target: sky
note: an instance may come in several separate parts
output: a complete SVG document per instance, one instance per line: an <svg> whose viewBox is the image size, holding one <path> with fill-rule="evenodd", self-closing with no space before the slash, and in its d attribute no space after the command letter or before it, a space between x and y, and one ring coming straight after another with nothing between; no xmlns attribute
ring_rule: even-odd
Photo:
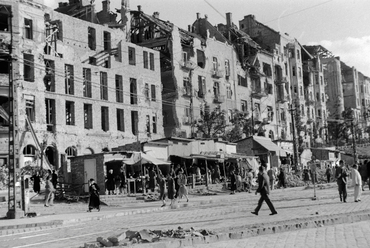
<svg viewBox="0 0 370 248"><path fill-rule="evenodd" d="M160 13L159 19L171 22L184 29L195 21L196 13L200 13L202 18L206 14L210 23L214 25L221 23L226 23L225 14L231 11L233 23L239 26L238 22L245 16L251 14L255 15L256 20L281 33L288 33L290 37L294 37L303 45L322 45L349 66L353 66L370 78L370 0L364 0L248 0L129 0L130 9L137 10L137 6L141 5L142 11L148 14L152 14L156 11ZM111 0L111 11L120 8L121 0ZM57 0L44 0L46 5L53 7L57 6ZM101 10L101 0L95 0L96 9Z"/></svg>

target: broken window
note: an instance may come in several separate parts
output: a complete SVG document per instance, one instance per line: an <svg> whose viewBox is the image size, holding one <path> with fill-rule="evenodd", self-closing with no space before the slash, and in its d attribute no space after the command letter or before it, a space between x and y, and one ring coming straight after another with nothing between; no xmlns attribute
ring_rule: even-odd
<svg viewBox="0 0 370 248"><path fill-rule="evenodd" d="M248 110L248 108L247 101L243 100L241 100L241 111L243 112L247 112Z"/></svg>
<svg viewBox="0 0 370 248"><path fill-rule="evenodd" d="M109 32L105 31L103 32L104 46L104 50L106 51L110 51L111 49L111 34Z"/></svg>
<svg viewBox="0 0 370 248"><path fill-rule="evenodd" d="M305 111L304 104L301 104L301 115L304 116L305 115Z"/></svg>
<svg viewBox="0 0 370 248"><path fill-rule="evenodd" d="M45 99L46 111L46 119L47 131L51 132L54 131L55 119L55 113L56 115L55 108L55 100L53 99Z"/></svg>
<svg viewBox="0 0 370 248"><path fill-rule="evenodd" d="M109 55L108 57L104 58L102 65L101 63L102 67L106 68L110 68L111 67L111 63L110 60L111 62L110 58L111 59Z"/></svg>
<svg viewBox="0 0 370 248"><path fill-rule="evenodd" d="M83 68L83 96L86 97L91 98L92 96L91 76L91 69L89 68Z"/></svg>
<svg viewBox="0 0 370 248"><path fill-rule="evenodd" d="M267 107L268 115L268 121L273 122L274 112L273 113L273 108L269 106Z"/></svg>
<svg viewBox="0 0 370 248"><path fill-rule="evenodd" d="M272 75L271 65L266 63L263 63L263 72L266 76L271 77Z"/></svg>
<svg viewBox="0 0 370 248"><path fill-rule="evenodd" d="M296 68L294 65L292 68L292 75L295 76L296 76Z"/></svg>
<svg viewBox="0 0 370 248"><path fill-rule="evenodd" d="M11 7L9 6L1 5L0 8L0 31L3 32L9 32L10 28L9 25L10 25L9 21L10 19Z"/></svg>
<svg viewBox="0 0 370 248"><path fill-rule="evenodd" d="M203 51L199 50L197 50L197 64L199 67L204 68L205 66L205 55Z"/></svg>
<svg viewBox="0 0 370 248"><path fill-rule="evenodd" d="M204 97L206 93L206 84L205 77L201 76L198 76L198 97L203 98L204 98Z"/></svg>
<svg viewBox="0 0 370 248"><path fill-rule="evenodd" d="M136 111L131 111L131 127L133 135L138 135L138 112Z"/></svg>
<svg viewBox="0 0 370 248"><path fill-rule="evenodd" d="M107 107L102 106L101 109L101 127L103 131L109 131L109 108Z"/></svg>
<svg viewBox="0 0 370 248"><path fill-rule="evenodd" d="M153 70L154 72L155 68L154 57L154 53L150 53L150 70Z"/></svg>
<svg viewBox="0 0 370 248"><path fill-rule="evenodd" d="M232 98L232 92L231 85L229 84L226 85L227 98L230 99Z"/></svg>
<svg viewBox="0 0 370 248"><path fill-rule="evenodd" d="M213 71L218 71L218 62L217 57L213 57L213 66L212 64Z"/></svg>
<svg viewBox="0 0 370 248"><path fill-rule="evenodd" d="M150 116L148 115L146 115L146 130L147 134L150 134Z"/></svg>
<svg viewBox="0 0 370 248"><path fill-rule="evenodd" d="M128 50L129 64L132 65L136 65L136 59L135 48L129 47L128 46Z"/></svg>
<svg viewBox="0 0 370 248"><path fill-rule="evenodd" d="M93 127L93 117L92 108L92 104L84 104L84 128L87 129L92 129Z"/></svg>
<svg viewBox="0 0 370 248"><path fill-rule="evenodd" d="M151 101L156 101L156 89L155 85L151 85Z"/></svg>
<svg viewBox="0 0 370 248"><path fill-rule="evenodd" d="M74 102L68 101L66 101L66 106L65 104L66 110L66 125L74 125L75 123L75 113Z"/></svg>
<svg viewBox="0 0 370 248"><path fill-rule="evenodd" d="M9 72L9 61L6 59L0 59L0 74L8 74ZM1 18L0 20L1 22Z"/></svg>
<svg viewBox="0 0 370 248"><path fill-rule="evenodd" d="M188 53L186 52L182 52L182 60L185 64L188 60Z"/></svg>
<svg viewBox="0 0 370 248"><path fill-rule="evenodd" d="M116 61L121 62L122 62L122 45L121 40L117 45L117 49L115 53L114 52L115 59Z"/></svg>
<svg viewBox="0 0 370 248"><path fill-rule="evenodd" d="M71 65L67 65L66 63L65 68L65 94L74 95L74 73L73 66Z"/></svg>
<svg viewBox="0 0 370 248"><path fill-rule="evenodd" d="M29 119L31 122L35 122L35 96L29 95L24 95L26 107L26 114Z"/></svg>
<svg viewBox="0 0 370 248"><path fill-rule="evenodd" d="M214 87L213 85L214 92L214 96L216 96L216 97L220 95L220 87L219 82L214 82Z"/></svg>
<svg viewBox="0 0 370 248"><path fill-rule="evenodd" d="M302 71L301 67L298 67L299 78L302 78Z"/></svg>
<svg viewBox="0 0 370 248"><path fill-rule="evenodd" d="M117 75L115 76L116 90L116 102L124 103L123 102L123 82L122 77L121 75Z"/></svg>
<svg viewBox="0 0 370 248"><path fill-rule="evenodd" d="M150 100L149 95L149 84L147 83L145 83L144 93L145 97L145 99L149 101Z"/></svg>
<svg viewBox="0 0 370 248"><path fill-rule="evenodd" d="M149 63L148 58L148 52L147 51L143 51L143 60L144 68L147 69L148 69L148 61Z"/></svg>
<svg viewBox="0 0 370 248"><path fill-rule="evenodd" d="M94 65L98 64L97 63L97 59L94 57L89 57L89 64Z"/></svg>
<svg viewBox="0 0 370 248"><path fill-rule="evenodd" d="M238 84L239 86L248 87L247 79L239 75L238 76Z"/></svg>
<svg viewBox="0 0 370 248"><path fill-rule="evenodd" d="M157 133L157 115L153 115L152 117L152 121L153 133Z"/></svg>
<svg viewBox="0 0 370 248"><path fill-rule="evenodd" d="M130 78L130 104L137 104L137 86L136 79L132 78Z"/></svg>
<svg viewBox="0 0 370 248"><path fill-rule="evenodd" d="M46 90L47 91L51 92L55 92L55 65L54 61L50 60L45 60L45 73L44 82Z"/></svg>
<svg viewBox="0 0 370 248"><path fill-rule="evenodd" d="M125 131L124 124L124 110L122 109L117 109L117 130L120 131Z"/></svg>
<svg viewBox="0 0 370 248"><path fill-rule="evenodd" d="M25 18L24 21L25 32L24 37L27 39L31 39L32 41L33 37L33 21L30 19Z"/></svg>
<svg viewBox="0 0 370 248"><path fill-rule="evenodd" d="M297 60L300 60L300 52L297 48L296 53Z"/></svg>
<svg viewBox="0 0 370 248"><path fill-rule="evenodd" d="M107 72L100 72L100 99L103 100L108 100L108 81Z"/></svg>
<svg viewBox="0 0 370 248"><path fill-rule="evenodd" d="M30 82L34 82L34 55L24 53L23 55L24 65L24 80Z"/></svg>
<svg viewBox="0 0 370 248"><path fill-rule="evenodd" d="M228 77L230 76L230 64L229 60L225 60L225 76Z"/></svg>
<svg viewBox="0 0 370 248"><path fill-rule="evenodd" d="M95 28L89 27L88 28L88 46L91 50L95 50L96 48L96 32Z"/></svg>

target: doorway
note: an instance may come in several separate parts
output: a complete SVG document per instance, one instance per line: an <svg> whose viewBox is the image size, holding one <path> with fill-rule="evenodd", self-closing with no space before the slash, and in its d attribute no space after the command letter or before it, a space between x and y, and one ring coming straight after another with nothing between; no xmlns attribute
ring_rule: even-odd
<svg viewBox="0 0 370 248"><path fill-rule="evenodd" d="M84 174L85 192L89 192L89 186L88 182L91 178L95 179L95 181L97 180L96 175L97 177L96 168L96 159L85 159L84 162Z"/></svg>

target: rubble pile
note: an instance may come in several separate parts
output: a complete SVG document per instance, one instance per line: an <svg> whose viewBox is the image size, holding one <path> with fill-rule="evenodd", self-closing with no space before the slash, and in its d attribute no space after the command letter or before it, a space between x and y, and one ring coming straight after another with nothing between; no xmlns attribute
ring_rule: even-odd
<svg viewBox="0 0 370 248"><path fill-rule="evenodd" d="M301 172L300 175L295 174L297 173L288 172L285 174L286 186L287 187L296 187L305 186L306 184L303 180L303 176ZM327 183L326 170L324 169L319 169L316 171L317 175L317 184L325 184ZM312 184L311 175L308 176L310 176L310 180L309 183ZM332 182L333 180L333 175L332 177Z"/></svg>
<svg viewBox="0 0 370 248"><path fill-rule="evenodd" d="M96 242L85 243L84 248L91 248L121 246L130 246L134 244L145 243L150 243L159 241L162 237L162 239L168 238L183 239L187 237L195 237L193 236L201 237L205 236L214 235L214 232L203 229L201 230L195 230L194 228L186 229L179 227L177 229L173 229L164 231L160 230L150 230L144 229L140 231L133 231L129 230L120 234L106 238L102 237L97 238Z"/></svg>

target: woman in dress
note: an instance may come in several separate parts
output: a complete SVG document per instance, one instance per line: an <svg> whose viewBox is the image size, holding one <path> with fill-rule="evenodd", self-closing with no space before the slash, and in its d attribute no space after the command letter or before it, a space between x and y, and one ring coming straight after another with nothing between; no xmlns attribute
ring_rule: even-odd
<svg viewBox="0 0 370 248"><path fill-rule="evenodd" d="M188 196L188 191L186 186L187 182L187 180L186 176L183 171L183 169L180 169L179 172L177 182L178 180L179 188L178 196L180 200L183 197L181 196L185 196L187 200L187 202L189 201Z"/></svg>
<svg viewBox="0 0 370 248"><path fill-rule="evenodd" d="M39 171L35 171L37 172L31 177L31 180L33 180L33 189L35 193L39 194L40 192L40 180L41 182L40 178Z"/></svg>
<svg viewBox="0 0 370 248"><path fill-rule="evenodd" d="M159 199L162 200L163 205L161 207L167 206L166 205L166 200L165 202L167 192L166 191L166 180L162 173L161 172L160 170L159 173L159 184L160 194Z"/></svg>
<svg viewBox="0 0 370 248"><path fill-rule="evenodd" d="M95 180L91 178L89 181L89 191L90 195L88 209L89 207L88 212L92 212L90 211L95 208L99 211L100 211L100 199L99 192L100 188L99 187L95 182Z"/></svg>
<svg viewBox="0 0 370 248"><path fill-rule="evenodd" d="M173 173L169 173L167 177L168 190L167 193L168 198L171 200L171 204L169 205L173 206L174 201L175 197L175 181L173 177L174 171Z"/></svg>

